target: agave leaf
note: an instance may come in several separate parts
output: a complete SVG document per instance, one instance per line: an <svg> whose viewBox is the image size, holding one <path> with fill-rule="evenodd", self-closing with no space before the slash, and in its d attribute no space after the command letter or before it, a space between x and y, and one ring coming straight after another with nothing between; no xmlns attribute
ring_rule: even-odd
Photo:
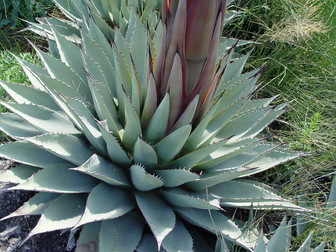
<svg viewBox="0 0 336 252"><path fill-rule="evenodd" d="M256 109L260 109L260 108L269 106L271 102L275 100L278 96L278 95L268 98L258 99L255 99L246 101L243 105L237 112L237 114L240 114L244 112L245 111L251 111Z"/></svg>
<svg viewBox="0 0 336 252"><path fill-rule="evenodd" d="M174 212L168 204L166 203L155 194L141 193L135 193L136 199L138 206L156 239L158 247L156 248L159 250L161 246L162 242L165 238L174 228L176 220ZM164 216L164 218L161 217Z"/></svg>
<svg viewBox="0 0 336 252"><path fill-rule="evenodd" d="M119 132L122 128L118 117L118 113L116 109L116 106L111 97L109 97L103 94L109 93L105 90L100 89L101 83L100 83L93 79L89 77L90 81L90 85L92 89L92 93L96 111L98 115L101 120L106 120L106 122L114 135L120 138Z"/></svg>
<svg viewBox="0 0 336 252"><path fill-rule="evenodd" d="M327 203L326 208L327 208L331 209L336 207L336 177L335 175L332 181L330 192Z"/></svg>
<svg viewBox="0 0 336 252"><path fill-rule="evenodd" d="M140 85L138 73L136 71L135 66L134 66L130 68L131 80L132 87L131 100L133 106L138 115L140 115L140 101L142 94L141 92L144 92L144 85ZM146 64L142 64L145 65L146 67ZM134 62L133 63L134 65Z"/></svg>
<svg viewBox="0 0 336 252"><path fill-rule="evenodd" d="M58 193L77 193L90 192L97 184L97 180L91 177L84 174L80 174L77 172L69 170L69 165L63 165L65 166L50 167L39 171L25 181L15 186L8 189L9 190L21 190L36 191Z"/></svg>
<svg viewBox="0 0 336 252"><path fill-rule="evenodd" d="M101 227L101 222L92 222L94 223L89 223L84 225L81 230L80 235L77 241L76 248L75 252L84 252L91 251L95 252L99 251L98 245L99 243L99 234Z"/></svg>
<svg viewBox="0 0 336 252"><path fill-rule="evenodd" d="M174 126L172 130L173 131L181 127L192 123L193 117L194 119L195 114L198 104L199 99L199 95L196 95L193 100L189 103L187 107L177 121Z"/></svg>
<svg viewBox="0 0 336 252"><path fill-rule="evenodd" d="M217 90L216 91L215 98L217 99L221 97L223 95L225 95L228 100L229 98L228 102L223 99L221 100L222 104L223 104L221 108L223 109L227 106L230 105L230 102L237 99L237 94L239 98L239 90L241 93L241 97L247 96L251 95L256 88L256 85L257 81L261 75L262 71L262 68L258 68L256 69L251 71L243 74L229 81L223 82L222 78L220 82ZM232 97L228 94L231 93Z"/></svg>
<svg viewBox="0 0 336 252"><path fill-rule="evenodd" d="M39 168L31 166L25 165L20 165L11 168L5 171L0 174L0 181L3 182L17 184L21 183L30 177L35 173L40 170Z"/></svg>
<svg viewBox="0 0 336 252"><path fill-rule="evenodd" d="M137 252L143 252L154 251L158 251L157 242L154 236L150 234L144 234L140 242L138 247L136 249ZM162 252L162 248L161 250L158 250L161 252Z"/></svg>
<svg viewBox="0 0 336 252"><path fill-rule="evenodd" d="M272 189L261 183L255 181L242 179L238 180L230 181L218 184L208 189L207 193L212 196L218 198L223 206L249 208L257 209L272 208L276 209L283 208L293 208L298 210L301 208L282 198L278 195L272 191Z"/></svg>
<svg viewBox="0 0 336 252"><path fill-rule="evenodd" d="M209 169L207 170L210 172L216 172L228 170L238 167L254 168L257 169L255 172L268 169L272 167L295 158L304 155L298 152L286 150L281 148L281 145L275 145L264 142L252 143L252 145L248 145L240 150L223 155L223 153L219 152L219 156L214 156L214 158L204 162L200 165L208 165Z"/></svg>
<svg viewBox="0 0 336 252"><path fill-rule="evenodd" d="M82 2L84 1L78 0L72 0L72 4L73 4L77 11L80 15L82 19L85 18L89 18L89 8Z"/></svg>
<svg viewBox="0 0 336 252"><path fill-rule="evenodd" d="M1 113L0 116L0 130L7 134L9 136L15 139L18 139L26 137L30 137L38 135L42 133L24 120L20 117L14 114L10 113Z"/></svg>
<svg viewBox="0 0 336 252"><path fill-rule="evenodd" d="M261 172L266 170L270 168L288 161L293 159L305 155L302 153L293 151L279 148L263 153L255 159L247 164L246 167L257 167L256 171L252 173L244 175L245 176L251 175L256 173L257 172Z"/></svg>
<svg viewBox="0 0 336 252"><path fill-rule="evenodd" d="M224 137L228 134L227 131L232 132L236 136L231 140L235 140L239 138L252 136L252 137L256 135L268 125L273 120L279 116L284 112L283 105L281 105L279 109L276 107L271 107L261 108L257 110L245 113L240 116L235 118L224 126L218 134L218 137ZM243 126L242 122L245 122Z"/></svg>
<svg viewBox="0 0 336 252"><path fill-rule="evenodd" d="M157 92L154 78L152 74L150 74L148 82L146 97L144 103L142 112L141 117L141 125L145 128L155 112L157 108Z"/></svg>
<svg viewBox="0 0 336 252"><path fill-rule="evenodd" d="M103 1L92 0L88 1L86 0L85 2L91 7L93 12L97 12L102 18L106 19L105 10L103 7Z"/></svg>
<svg viewBox="0 0 336 252"><path fill-rule="evenodd" d="M99 245L100 251L114 251L133 252L136 248L141 240L144 224L138 216L132 213L127 214L120 217L102 222L102 224L99 239Z"/></svg>
<svg viewBox="0 0 336 252"><path fill-rule="evenodd" d="M101 31L108 40L112 40L113 37L114 39L114 32L115 32L109 24L98 15L96 13L92 12L91 13L92 17L94 21L100 29Z"/></svg>
<svg viewBox="0 0 336 252"><path fill-rule="evenodd" d="M144 139L150 143L154 144L164 137L165 134L168 126L169 115L170 103L169 98L169 94L167 94L164 98L159 105L150 121L146 130L145 131L144 135Z"/></svg>
<svg viewBox="0 0 336 252"><path fill-rule="evenodd" d="M325 251L326 241L323 242L317 247L312 251L314 252L321 252Z"/></svg>
<svg viewBox="0 0 336 252"><path fill-rule="evenodd" d="M146 64L143 63L147 61L147 33L140 21L138 15L131 15L130 17L129 26L127 30L126 36L126 40L130 43L130 50L132 59L134 63L134 67L136 71L139 83L144 83L146 79ZM143 97L143 94L140 95Z"/></svg>
<svg viewBox="0 0 336 252"><path fill-rule="evenodd" d="M170 129L175 123L179 115L181 114L182 109L183 81L182 64L178 53L176 53L174 59L171 71L168 79L167 86L170 98L170 109L169 124L168 128Z"/></svg>
<svg viewBox="0 0 336 252"><path fill-rule="evenodd" d="M173 230L169 233L162 243L162 247L168 252L177 252L175 251L184 252L188 252L193 251L193 242L192 238L190 234L181 221L177 221L175 226Z"/></svg>
<svg viewBox="0 0 336 252"><path fill-rule="evenodd" d="M84 210L85 202L85 198L79 196L74 194L63 194L49 204L49 205L42 215L38 223L23 242L25 242L34 235L41 233L70 228L74 226L78 221L82 215Z"/></svg>
<svg viewBox="0 0 336 252"><path fill-rule="evenodd" d="M137 113L131 103L125 95L124 96L125 111L126 121L125 130L122 141L125 146L131 150L133 149L133 147L137 140L142 134L141 124L140 119Z"/></svg>
<svg viewBox="0 0 336 252"><path fill-rule="evenodd" d="M81 139L72 135L58 134L45 134L43 135L27 138L25 140L34 144L76 165L81 165L90 158L93 154L92 149Z"/></svg>
<svg viewBox="0 0 336 252"><path fill-rule="evenodd" d="M97 114L101 120L106 120L110 128L115 135L118 136L118 132L122 127L119 120L116 105L106 85L107 81L98 67L93 61L83 54L83 57L86 62L87 73L86 72L94 104L95 109ZM101 81L97 79L102 78Z"/></svg>
<svg viewBox="0 0 336 252"><path fill-rule="evenodd" d="M85 80L85 73L83 69L83 64L80 53L79 46L70 41L60 34L51 26L51 29L53 33L57 47L59 51L61 61L67 66L73 69L73 71L77 74L78 74L81 79Z"/></svg>
<svg viewBox="0 0 336 252"><path fill-rule="evenodd" d="M188 169L194 168L193 170L200 170L197 168L195 169L195 166L201 161L209 155L217 150L222 146L225 146L227 142L230 139L225 139L223 140L209 145L205 147L200 148L185 155L181 157L180 157L173 161L169 163L169 167L182 167Z"/></svg>
<svg viewBox="0 0 336 252"><path fill-rule="evenodd" d="M87 32L89 36L97 45L104 53L108 58L110 62L114 62L115 58L111 45L111 37L105 37L102 31L96 22L91 18L86 22L88 22L88 26L89 28ZM108 85L110 89L112 90L110 91L114 90L112 83ZM111 75L115 75L112 72Z"/></svg>
<svg viewBox="0 0 336 252"><path fill-rule="evenodd" d="M15 102L20 103L33 104L37 104L48 108L56 111L60 110L56 103L53 100L48 94L40 89L35 88L31 86L20 84L13 83L2 81L0 79L0 84L13 99Z"/></svg>
<svg viewBox="0 0 336 252"><path fill-rule="evenodd" d="M264 129L273 121L281 115L286 111L287 111L287 108L283 107L287 105L282 105L273 108L262 118L257 122L247 131L241 136L244 138L249 138L257 136L260 132Z"/></svg>
<svg viewBox="0 0 336 252"><path fill-rule="evenodd" d="M155 173L159 175L162 179L164 182L164 186L167 187L176 187L184 184L188 182L196 180L200 177L198 174L190 172L189 170L183 169L164 169L162 170L156 170Z"/></svg>
<svg viewBox="0 0 336 252"><path fill-rule="evenodd" d="M311 231L305 241L304 241L296 252L308 252L312 251L310 249L311 242L313 237L313 233L315 232Z"/></svg>
<svg viewBox="0 0 336 252"><path fill-rule="evenodd" d="M194 150L198 149L202 142L204 132L209 123L213 116L219 103L215 103L212 108L210 108L207 112L202 118L190 135L184 147L183 146L183 151L188 152L194 151Z"/></svg>
<svg viewBox="0 0 336 252"><path fill-rule="evenodd" d="M163 27L162 22L159 22L155 31L153 35L153 38L148 40L149 42L149 47L154 66L158 64L158 59L161 47L163 46L162 41L163 32L164 28ZM152 0L154 1L156 0Z"/></svg>
<svg viewBox="0 0 336 252"><path fill-rule="evenodd" d="M149 191L160 187L164 184L162 180L158 177L147 172L146 171L142 166L138 165L132 165L130 169L130 173L133 184L136 189L140 191Z"/></svg>
<svg viewBox="0 0 336 252"><path fill-rule="evenodd" d="M102 122L97 122L97 124L99 128L103 138L106 143L108 154L108 155L113 162L126 166L132 165L126 153L118 141L102 124Z"/></svg>
<svg viewBox="0 0 336 252"><path fill-rule="evenodd" d="M63 36L70 41L74 42L75 43L80 43L80 34L77 25L73 23L66 20L53 17L51 18L37 18L38 23L34 23L26 21L29 25L27 29L36 33L44 37L50 39L48 40L54 39L53 34L51 30L50 25L53 26L53 29L60 33Z"/></svg>
<svg viewBox="0 0 336 252"><path fill-rule="evenodd" d="M101 180L107 183L107 184L119 186L125 186L127 187L131 184L121 168L101 157L95 154L90 158L90 159L81 166L76 168L72 168L72 170L79 171Z"/></svg>
<svg viewBox="0 0 336 252"><path fill-rule="evenodd" d="M282 221L280 225L271 238L267 244L267 249L268 251L281 252L285 252L290 251L291 230L291 221L287 224L286 218L288 218L285 216Z"/></svg>
<svg viewBox="0 0 336 252"><path fill-rule="evenodd" d="M50 203L52 201L61 195L54 193L50 193L42 192L36 194L26 202L18 209L7 216L1 219L1 221L10 218L26 215L40 215L43 213Z"/></svg>
<svg viewBox="0 0 336 252"><path fill-rule="evenodd" d="M229 250L229 249L226 244L225 241L225 239L221 237L217 237L216 245L215 250L215 252L228 252Z"/></svg>
<svg viewBox="0 0 336 252"><path fill-rule="evenodd" d="M187 221L192 224L198 226L207 230L215 234L220 233L226 238L237 243L246 248L249 249L250 245L243 239L242 233L239 227L231 220L223 214L217 211L211 210L204 210L189 208L173 208L177 213Z"/></svg>
<svg viewBox="0 0 336 252"><path fill-rule="evenodd" d="M188 187L198 190L205 189L206 187L210 187L222 182L230 181L231 180L248 176L264 171L272 167L302 155L302 154L292 151L284 150L280 150L273 146L273 148L268 148L267 144L263 146L261 145L257 146L261 148L259 153L255 153L256 155L253 154L253 152L248 152L243 155L239 155L235 157L222 162L207 171L212 171L203 174L199 180L188 183ZM264 149L264 152L261 150Z"/></svg>
<svg viewBox="0 0 336 252"><path fill-rule="evenodd" d="M84 213L80 220L76 225L76 227L92 222L117 218L125 214L134 208L135 206L130 197L128 192L123 189L109 185L103 182L102 182L92 190L88 197Z"/></svg>
<svg viewBox="0 0 336 252"><path fill-rule="evenodd" d="M211 244L210 246L208 239L207 241L205 236L204 238L204 235L199 233L196 228L191 228L187 230L190 232L190 233L193 239L193 251L195 252L214 251L212 247L213 245Z"/></svg>
<svg viewBox="0 0 336 252"><path fill-rule="evenodd" d="M23 60L16 56L14 56L16 59L20 64L24 71L26 75L30 81L33 87L34 87L43 91L45 91L45 89L40 83L40 82L33 73L36 73L41 75L48 76L48 71L43 68L35 65L29 62L27 62Z"/></svg>
<svg viewBox="0 0 336 252"><path fill-rule="evenodd" d="M83 41L83 50L86 55L91 59L91 62L87 62L87 66L85 67L90 67L93 61L95 65L97 65L101 71L102 75L103 74L106 81L102 83L111 83L110 85L114 85L112 83L115 83L115 80L113 68L113 63L114 63L103 50L96 41L94 41L84 32L81 33L81 34ZM106 88L110 86L106 85ZM109 49L112 51L112 48ZM102 81L101 78L100 81Z"/></svg>
<svg viewBox="0 0 336 252"><path fill-rule="evenodd" d="M201 170L205 169L209 171L217 171L216 165L225 160L230 160L230 158L235 159L232 157L240 156L238 155L243 155L253 149L262 144L264 139L244 139L239 141L233 142L228 141L232 138L228 138L224 143L222 147L219 146L218 148L207 156L198 164L192 169L197 170ZM239 158L236 158L236 163L240 164L245 162L241 162ZM228 167L232 167L229 164ZM268 147L269 145L265 146ZM234 159L233 162L234 164Z"/></svg>
<svg viewBox="0 0 336 252"><path fill-rule="evenodd" d="M159 162L163 164L167 163L173 159L181 150L189 136L191 131L191 125L186 125L169 134L169 135L165 137L159 142L154 146L154 148L157 154Z"/></svg>
<svg viewBox="0 0 336 252"><path fill-rule="evenodd" d="M115 39L114 41L115 45L114 49L115 57L115 66L117 77L119 77L121 83L125 91L128 95L132 94L132 85L131 87L132 79L130 69L133 68L132 62L130 54L130 50L128 45L125 39L118 29L115 34Z"/></svg>
<svg viewBox="0 0 336 252"><path fill-rule="evenodd" d="M269 252L269 250L268 250L263 238L263 235L261 235L258 239L256 245L255 249L254 247L254 252Z"/></svg>
<svg viewBox="0 0 336 252"><path fill-rule="evenodd" d="M205 131L202 137L202 146L209 144L217 135L221 130L231 119L244 104L248 100L249 96L243 96L240 91L235 93L237 94L233 94L229 91L224 94L217 102L219 103L217 113L213 116L211 120L207 126ZM226 102L234 97L234 95L238 95L237 99L231 101L233 103L223 104L222 100ZM217 137L217 139L227 138L225 136ZM232 132L231 136L236 134ZM228 136L228 132L224 132L227 134ZM233 90L236 91L236 89ZM221 110L218 109L221 108ZM239 137L234 137L237 138Z"/></svg>
<svg viewBox="0 0 336 252"><path fill-rule="evenodd" d="M65 103L63 109L76 125L76 126L80 128L83 133L96 150L100 153L104 155L107 153L106 146L95 120L93 116L90 111L85 104L78 100L64 97L59 94L59 98Z"/></svg>
<svg viewBox="0 0 336 252"><path fill-rule="evenodd" d="M67 97L71 97L71 98L80 100L86 103L86 104L88 108L91 112L95 112L94 111L92 107L92 98L85 97L76 90L71 86L66 83L56 79L43 75L37 74L36 72L35 76L44 88L55 101L58 105L57 110L60 110L60 105L58 101L56 96L52 92L56 92L60 94L66 94Z"/></svg>
<svg viewBox="0 0 336 252"><path fill-rule="evenodd" d="M60 164L61 165L67 165L71 164L67 161L31 143L27 142L21 142L13 142L6 144L0 145L0 157L15 161L24 164L37 167L45 168L51 166Z"/></svg>
<svg viewBox="0 0 336 252"><path fill-rule="evenodd" d="M149 18L150 14L154 12L157 2L156 0L148 0L144 9L141 16L141 22L144 23L145 23L145 21Z"/></svg>
<svg viewBox="0 0 336 252"><path fill-rule="evenodd" d="M68 120L63 114L42 106L31 104L22 104L8 103L0 102L4 106L9 109L13 112L21 117L34 126L34 127L43 132L48 132L68 134L78 134L80 133L74 126L71 121Z"/></svg>
<svg viewBox="0 0 336 252"><path fill-rule="evenodd" d="M247 54L231 63L228 64L223 74L222 81L225 82L226 82L232 79L241 75L242 71L247 60L251 53L251 52Z"/></svg>
<svg viewBox="0 0 336 252"><path fill-rule="evenodd" d="M78 11L78 10L73 4L71 0L55 0L54 2L61 11L69 18L75 21L78 20L80 20L81 17L79 12Z"/></svg>
<svg viewBox="0 0 336 252"><path fill-rule="evenodd" d="M157 155L153 147L141 139L139 137L136 143L135 142L133 153L134 163L137 163L142 165L146 167L146 169L152 169L156 167L158 163L158 160Z"/></svg>
<svg viewBox="0 0 336 252"><path fill-rule="evenodd" d="M91 97L87 96L89 95L88 91L89 89L87 84L84 80L80 78L80 76L67 66L61 61L45 53L38 49L39 48L34 47L34 48L40 57L51 77L59 80L66 83L79 93L84 97L86 97L89 102L91 101Z"/></svg>
<svg viewBox="0 0 336 252"><path fill-rule="evenodd" d="M199 195L195 194L189 193L186 191L179 189L168 189L170 190L165 189L167 190L162 190L160 193L168 202L174 206L178 207L193 208L199 209L218 210L220 209L220 203L218 199L211 197L200 197Z"/></svg>

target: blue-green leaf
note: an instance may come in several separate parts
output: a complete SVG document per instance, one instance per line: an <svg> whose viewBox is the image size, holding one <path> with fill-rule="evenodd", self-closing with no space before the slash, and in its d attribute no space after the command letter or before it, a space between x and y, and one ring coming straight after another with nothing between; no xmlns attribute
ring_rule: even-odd
<svg viewBox="0 0 336 252"><path fill-rule="evenodd" d="M135 195L139 208L147 222L155 237L156 238L158 247L157 246L158 251L162 242L165 238L173 229L175 225L176 220L174 212L171 207L160 198L154 194L144 193L136 193Z"/></svg>
<svg viewBox="0 0 336 252"><path fill-rule="evenodd" d="M79 171L99 179L107 183L107 184L119 186L130 186L130 183L124 172L121 168L101 157L95 154L90 158L90 159L81 166L76 168L71 169L74 170Z"/></svg>
<svg viewBox="0 0 336 252"><path fill-rule="evenodd" d="M26 104L4 103L2 102L0 103L21 117L34 126L34 127L43 132L61 133L66 134L78 134L81 132L76 129L71 121L63 114L59 112L54 111L48 108L37 105L31 104Z"/></svg>
<svg viewBox="0 0 336 252"><path fill-rule="evenodd" d="M158 159L155 151L152 146L142 140L143 139L138 138L137 142L135 143L133 152L134 162L142 165L149 169L152 169L156 167L158 163Z"/></svg>
<svg viewBox="0 0 336 252"><path fill-rule="evenodd" d="M38 130L26 121L17 115L12 113L1 113L0 116L0 130L4 132L11 137L15 139L20 139L26 137L30 137L42 134L42 132Z"/></svg>
<svg viewBox="0 0 336 252"><path fill-rule="evenodd" d="M0 174L0 181L10 183L17 184L21 183L30 177L38 171L40 170L39 168L31 166L23 165L20 165L13 167L5 171Z"/></svg>
<svg viewBox="0 0 336 252"><path fill-rule="evenodd" d="M188 252L193 251L193 240L190 234L181 221L177 221L177 222L174 228L167 236L163 241L162 243L162 247L168 252Z"/></svg>
<svg viewBox="0 0 336 252"><path fill-rule="evenodd" d="M250 245L245 241L241 230L231 219L227 217L223 214L218 211L210 210L204 210L189 208L173 208L177 213L187 221L192 224L198 226L207 230L215 234L220 234L224 235L224 237L237 243L244 247L249 249Z"/></svg>
<svg viewBox="0 0 336 252"><path fill-rule="evenodd" d="M84 213L80 221L75 225L78 226L92 222L117 218L132 210L135 206L128 192L123 189L109 185L103 182L102 182L92 190L88 197Z"/></svg>
<svg viewBox="0 0 336 252"><path fill-rule="evenodd" d="M25 215L40 215L43 213L50 203L52 201L61 195L54 193L48 193L42 192L36 194L26 202L18 209L7 216L1 219L2 220L3 220L14 217Z"/></svg>
<svg viewBox="0 0 336 252"><path fill-rule="evenodd" d="M80 165L87 161L93 154L92 149L88 145L88 144L81 139L77 137L72 135L58 134L46 134L37 136L24 139L34 144L72 163L76 165Z"/></svg>
<svg viewBox="0 0 336 252"><path fill-rule="evenodd" d="M188 125L181 127L167 136L165 137L154 146L154 148L157 154L159 162L163 164L164 164L172 160L181 150L185 143L188 138L191 131L191 125Z"/></svg>
<svg viewBox="0 0 336 252"><path fill-rule="evenodd" d="M146 171L142 166L138 165L132 165L130 169L130 173L133 184L136 189L140 191L149 191L160 187L164 184L162 180L158 177L147 172Z"/></svg>
<svg viewBox="0 0 336 252"><path fill-rule="evenodd" d="M99 245L100 251L123 252L133 252L137 247L142 236L144 225L140 217L131 212L118 218L113 219L102 222L102 224L99 239Z"/></svg>
<svg viewBox="0 0 336 252"><path fill-rule="evenodd" d="M92 222L94 223L90 223L83 225L80 235L77 241L76 248L76 252L85 252L90 251L90 250L95 252L99 250L99 245L98 247L99 241L99 235L101 226L101 222Z"/></svg>
<svg viewBox="0 0 336 252"><path fill-rule="evenodd" d="M0 145L0 157L15 161L21 163L37 167L43 168L55 165L67 165L71 164L67 161L41 148L31 143L27 142L11 142L11 143Z"/></svg>
<svg viewBox="0 0 336 252"><path fill-rule="evenodd" d="M75 194L63 194L53 201L50 204L42 215L38 223L23 242L27 241L28 239L34 235L41 233L70 228L74 226L78 221L82 215L84 210L85 202L85 198L79 196Z"/></svg>
<svg viewBox="0 0 336 252"><path fill-rule="evenodd" d="M39 171L25 181L20 184L10 188L7 190L18 190L39 191L43 192L66 193L78 193L89 192L97 185L98 181L91 177L84 174L79 173L75 171L69 170L69 165L67 165L62 167L60 166L46 168Z"/></svg>
<svg viewBox="0 0 336 252"><path fill-rule="evenodd" d="M165 169L161 170L156 170L155 173L159 175L162 179L164 182L164 186L167 187L176 187L192 181L196 180L200 177L198 174L190 172L189 170L183 169Z"/></svg>

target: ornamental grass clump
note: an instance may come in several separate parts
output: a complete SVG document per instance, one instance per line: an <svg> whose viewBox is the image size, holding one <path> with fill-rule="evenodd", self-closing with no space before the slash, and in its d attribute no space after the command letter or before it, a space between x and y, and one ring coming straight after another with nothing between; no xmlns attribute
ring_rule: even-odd
<svg viewBox="0 0 336 252"><path fill-rule="evenodd" d="M15 101L0 103L13 112L0 114L0 128L15 141L0 146L0 157L15 161L15 166L1 175L0 179L15 185L4 190L21 190L36 191L35 195L19 209L3 219L23 215L42 215L26 240L39 233L65 229L80 231L76 251L182 251L214 251L235 244L249 251L265 251L267 240L254 229L248 229L233 213L235 209L285 209L302 210L298 206L282 198L268 186L249 177L302 155L278 144L270 143L261 131L287 109L287 104L270 105L274 98L252 99L263 68L243 73L243 67L248 57L235 55L235 49L240 43L221 37L226 9L226 0L209 1L162 1L162 13L160 21L156 1L102 1L92 0L54 1L70 20L50 18L31 24L31 29L49 39L51 54L34 47L42 62L43 68L18 59L33 86L1 81L2 86ZM266 246L269 251L278 245L273 241ZM282 241L288 242L288 234Z"/></svg>

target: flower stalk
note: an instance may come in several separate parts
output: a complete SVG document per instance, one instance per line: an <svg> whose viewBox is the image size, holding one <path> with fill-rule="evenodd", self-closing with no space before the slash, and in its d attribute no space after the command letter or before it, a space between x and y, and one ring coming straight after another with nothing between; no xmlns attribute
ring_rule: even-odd
<svg viewBox="0 0 336 252"><path fill-rule="evenodd" d="M217 50L223 26L223 22L226 9L226 1L222 0L209 1L203 0L190 0L186 1L172 0L167 0L162 2L162 18L163 26L162 47L154 72L154 76L158 94L158 100L162 100L166 93L170 93L171 105L171 111L168 128L172 128L194 99L198 100L198 104L195 112L194 119L201 116L211 103L218 84L218 79L222 72L216 71L216 64Z"/></svg>

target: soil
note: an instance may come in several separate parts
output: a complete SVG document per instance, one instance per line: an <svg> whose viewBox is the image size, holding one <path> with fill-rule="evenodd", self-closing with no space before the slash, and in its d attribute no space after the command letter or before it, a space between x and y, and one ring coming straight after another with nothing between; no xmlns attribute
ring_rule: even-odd
<svg viewBox="0 0 336 252"><path fill-rule="evenodd" d="M69 232L56 231L43 234L35 235L23 244L21 244L36 224L38 222L39 216L27 216L23 217L17 217L5 220L0 222L0 252L73 252L74 249L67 250L67 246L69 238ZM0 214L0 219L6 216L18 208L33 195L31 192L15 191L1 191L6 185L6 184L0 182ZM0 160L0 173L2 172L10 166L10 162L2 160Z"/></svg>

